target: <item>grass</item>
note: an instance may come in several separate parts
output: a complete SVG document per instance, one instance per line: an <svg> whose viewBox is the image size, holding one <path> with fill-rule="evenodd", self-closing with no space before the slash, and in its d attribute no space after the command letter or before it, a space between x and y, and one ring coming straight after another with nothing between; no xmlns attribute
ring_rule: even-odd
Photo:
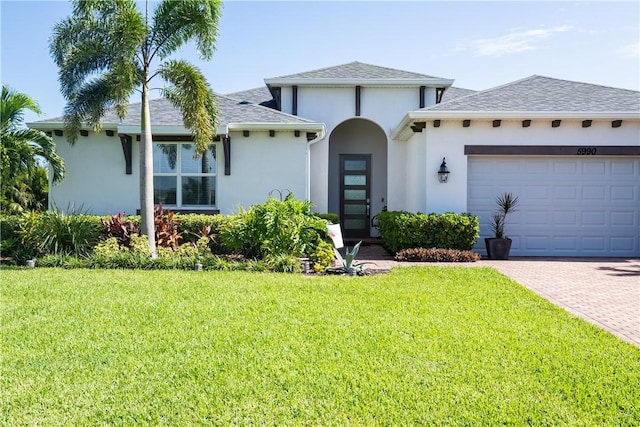
<svg viewBox="0 0 640 427"><path fill-rule="evenodd" d="M355 278L231 272L154 271L26 269L0 271L1 401L1 425L307 425L497 425L640 425L640 350L554 306L489 268L399 268L390 274Z"/></svg>

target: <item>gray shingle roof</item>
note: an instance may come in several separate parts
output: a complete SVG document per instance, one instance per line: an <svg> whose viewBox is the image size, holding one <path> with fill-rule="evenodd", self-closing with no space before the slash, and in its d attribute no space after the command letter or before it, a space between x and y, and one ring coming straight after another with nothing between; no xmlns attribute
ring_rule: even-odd
<svg viewBox="0 0 640 427"><path fill-rule="evenodd" d="M429 111L532 111L597 112L629 112L640 111L640 92L636 91L557 79L536 75L504 85L451 100L423 109Z"/></svg>
<svg viewBox="0 0 640 427"><path fill-rule="evenodd" d="M316 70L277 77L274 79L360 79L364 80L371 79L437 79L438 77L400 70L363 63L355 61L350 63Z"/></svg>
<svg viewBox="0 0 640 427"><path fill-rule="evenodd" d="M446 89L443 95L441 102L445 102L465 96L477 93L477 91L473 90L460 88L451 86Z"/></svg>
<svg viewBox="0 0 640 427"><path fill-rule="evenodd" d="M273 109L221 95L215 94L218 105L218 126L226 126L230 123L315 123L315 122L284 113ZM150 100L150 110L152 125L159 126L183 126L182 114L167 100L163 98ZM128 106L126 117L121 121L113 109L107 111L102 120L103 125L109 124L120 125L139 125L141 121L141 103L133 103ZM58 123L63 121L63 117L53 118L33 123Z"/></svg>
<svg viewBox="0 0 640 427"><path fill-rule="evenodd" d="M225 96L241 101L246 101L255 104L261 105L266 107L278 109L269 90L266 86L256 88L227 94Z"/></svg>

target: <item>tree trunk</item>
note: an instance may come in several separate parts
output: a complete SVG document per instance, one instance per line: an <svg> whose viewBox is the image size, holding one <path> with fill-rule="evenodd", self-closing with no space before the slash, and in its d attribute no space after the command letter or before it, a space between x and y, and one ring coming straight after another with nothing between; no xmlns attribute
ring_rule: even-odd
<svg viewBox="0 0 640 427"><path fill-rule="evenodd" d="M141 233L147 236L151 257L156 258L156 249L154 219L153 161L153 144L150 120L149 95L148 82L144 82L142 88L141 119L140 165L140 196L141 218Z"/></svg>

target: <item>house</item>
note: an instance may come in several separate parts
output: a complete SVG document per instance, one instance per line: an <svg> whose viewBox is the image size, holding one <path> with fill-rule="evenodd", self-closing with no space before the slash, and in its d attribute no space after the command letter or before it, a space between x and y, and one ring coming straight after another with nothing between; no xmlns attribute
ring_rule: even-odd
<svg viewBox="0 0 640 427"><path fill-rule="evenodd" d="M470 212L480 216L481 237L489 237L488 221L497 195L508 190L521 197L520 209L509 217L506 232L513 240L511 255L552 256L640 256L640 92L537 76L533 76L479 92L452 87L453 80L356 62L318 70L266 79L264 87L217 97L220 112L218 135L207 156L193 161L189 133L182 125L181 115L165 100L151 101L152 130L154 135L154 180L156 201L177 210L199 210L229 213L265 200L268 195L291 191L296 197L311 199L317 211L339 213L345 236L376 236L371 220L383 209L419 212ZM51 187L50 202L60 207L81 206L97 214L124 212L134 214L139 207L138 164L140 105L131 103L127 117L121 122L110 112L99 135L87 128L73 148L65 142L61 118L32 123L31 127L51 132L68 169L64 183ZM438 171L444 162L450 173L446 182L440 182Z"/></svg>

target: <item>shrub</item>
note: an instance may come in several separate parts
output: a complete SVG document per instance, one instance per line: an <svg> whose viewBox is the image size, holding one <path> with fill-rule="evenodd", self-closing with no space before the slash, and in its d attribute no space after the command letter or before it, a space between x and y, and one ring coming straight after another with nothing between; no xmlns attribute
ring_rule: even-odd
<svg viewBox="0 0 640 427"><path fill-rule="evenodd" d="M323 240L320 240L314 249L309 255L309 259L313 262L314 271L319 272L323 271L332 264L335 259L333 248L331 244Z"/></svg>
<svg viewBox="0 0 640 427"><path fill-rule="evenodd" d="M481 258L478 254L471 251L464 251L453 249L431 248L411 248L400 251L395 256L396 261L421 262L475 262Z"/></svg>
<svg viewBox="0 0 640 427"><path fill-rule="evenodd" d="M137 225L129 218L125 219L123 214L119 213L116 217L112 214L110 218L104 218L100 220L103 226L103 230L107 238L115 238L119 246L129 247L131 236L135 234L139 234L140 229L139 225Z"/></svg>
<svg viewBox="0 0 640 427"><path fill-rule="evenodd" d="M208 245L212 253L219 254L227 254L231 252L231 249L223 246L220 237L221 231L227 229L234 218L233 216L221 215L189 214L176 214L175 217L179 222L179 229L184 242L194 243L203 236L209 239Z"/></svg>
<svg viewBox="0 0 640 427"><path fill-rule="evenodd" d="M247 211L234 216L230 220L229 226L222 230L220 236L223 246L227 248L232 252L241 254L248 258L263 259L270 255L290 255L296 257L301 257L313 250L314 245L327 236L326 221L312 214L310 209L312 204L307 201L297 200L289 194L282 202L278 199L271 197L263 205L254 205Z"/></svg>
<svg viewBox="0 0 640 427"><path fill-rule="evenodd" d="M378 214L378 229L381 235L383 244L390 252L395 253L405 249L420 247L431 247L449 249L468 250L472 249L479 235L479 225L478 218L470 214L457 214L453 213L437 214L417 214L401 211L384 211Z"/></svg>
<svg viewBox="0 0 640 427"><path fill-rule="evenodd" d="M291 273L300 273L302 270L302 265L300 261L297 257L286 254L272 254L265 257L265 262L268 268L274 272Z"/></svg>
<svg viewBox="0 0 640 427"><path fill-rule="evenodd" d="M319 214L314 214L318 217L327 221L328 223L333 224L338 224L339 222L339 218L338 214L332 213L317 213Z"/></svg>
<svg viewBox="0 0 640 427"><path fill-rule="evenodd" d="M73 255L79 257L88 255L98 241L102 230L102 225L99 217L75 213L67 214L57 209L40 213L26 213L21 222L21 229L19 233L23 244L34 251L39 256L61 254Z"/></svg>
<svg viewBox="0 0 640 427"><path fill-rule="evenodd" d="M180 222L172 211L168 209L165 211L161 205L154 207L154 224L157 247L166 247L177 248L183 236L178 231L178 226Z"/></svg>
<svg viewBox="0 0 640 427"><path fill-rule="evenodd" d="M88 261L69 254L50 254L36 260L36 266L41 267L56 267L70 269L81 268L85 268L89 267Z"/></svg>
<svg viewBox="0 0 640 427"><path fill-rule="evenodd" d="M6 215L2 214L0 217L0 257L2 257L4 262L20 265L24 265L25 261L33 258L36 254L35 249L27 246L22 243L20 235L22 216L18 215Z"/></svg>

